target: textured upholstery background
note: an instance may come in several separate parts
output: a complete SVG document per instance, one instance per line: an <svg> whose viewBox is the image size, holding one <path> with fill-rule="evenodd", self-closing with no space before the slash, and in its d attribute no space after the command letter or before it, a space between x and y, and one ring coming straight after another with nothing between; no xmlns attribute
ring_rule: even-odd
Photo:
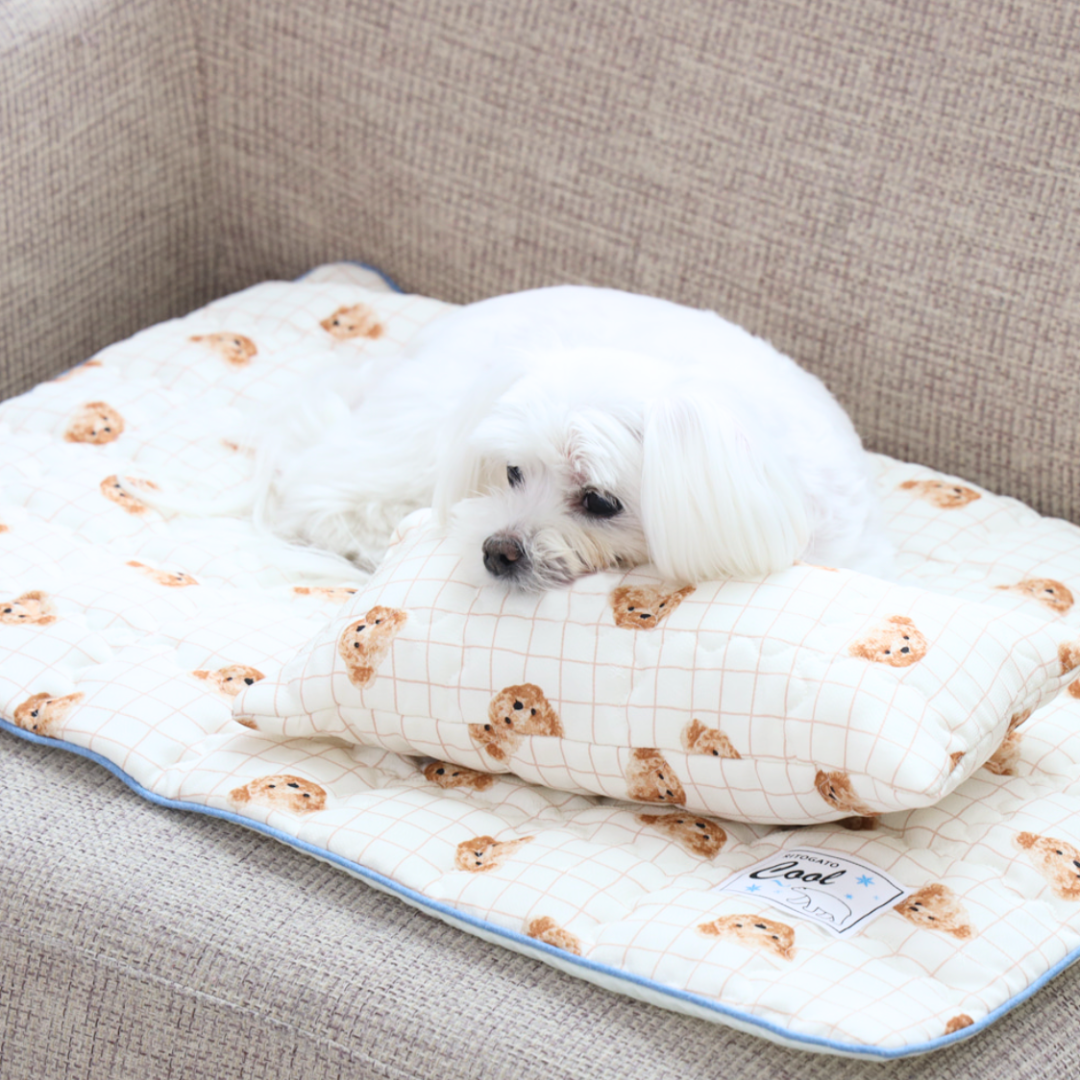
<svg viewBox="0 0 1080 1080"><path fill-rule="evenodd" d="M213 297L215 287L210 228L208 139L196 46L197 21L189 0L4 0L0 8L0 399L22 391L146 325L186 312Z"/></svg>
<svg viewBox="0 0 1080 1080"><path fill-rule="evenodd" d="M975 1041L923 1058L878 1064L784 1050L747 1035L619 997L458 931L268 838L216 820L150 807L97 765L61 752L4 738L4 779L17 769L20 783L0 783L0 840L5 880L0 895L0 1080L417 1080L914 1080L1007 1080L1075 1074L1080 972L1068 972Z"/></svg>

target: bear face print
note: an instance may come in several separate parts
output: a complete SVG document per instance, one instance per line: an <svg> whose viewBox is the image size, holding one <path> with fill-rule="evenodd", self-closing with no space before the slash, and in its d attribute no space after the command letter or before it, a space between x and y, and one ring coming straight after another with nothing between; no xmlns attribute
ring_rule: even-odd
<svg viewBox="0 0 1080 1080"><path fill-rule="evenodd" d="M441 761L435 761L427 765L423 770L424 778L444 789L465 788L476 791L484 791L491 787L495 780L491 774Z"/></svg>
<svg viewBox="0 0 1080 1080"><path fill-rule="evenodd" d="M243 335L227 332L219 332L206 335L193 336L189 340L196 343L201 343L230 365L238 368L247 366L257 353L257 347L251 339Z"/></svg>
<svg viewBox="0 0 1080 1080"><path fill-rule="evenodd" d="M306 814L325 809L327 794L325 789L312 781L289 774L277 774L256 779L243 786L232 790L229 794L229 801L237 805L255 804L295 814Z"/></svg>
<svg viewBox="0 0 1080 1080"><path fill-rule="evenodd" d="M100 485L101 494L130 514L136 515L145 513L148 509L147 505L135 496L130 494L121 487L118 476L114 474L104 479ZM139 481L139 486L157 490L157 485L150 480Z"/></svg>
<svg viewBox="0 0 1080 1080"><path fill-rule="evenodd" d="M968 1014L958 1014L950 1019L947 1024L945 1030L945 1034L949 1035L965 1028L973 1025L974 1021Z"/></svg>
<svg viewBox="0 0 1080 1080"><path fill-rule="evenodd" d="M627 797L632 800L643 802L661 802L679 805L685 804L685 792L679 780L658 749L646 748L633 749L626 769Z"/></svg>
<svg viewBox="0 0 1080 1080"><path fill-rule="evenodd" d="M129 560L126 565L141 570L149 577L159 585L172 588L193 586L199 584L195 578L183 571L171 571L150 567L137 561Z"/></svg>
<svg viewBox="0 0 1080 1080"><path fill-rule="evenodd" d="M65 441L100 445L114 442L123 432L125 427L124 420L117 411L104 402L90 402L81 407L71 418L64 434Z"/></svg>
<svg viewBox="0 0 1080 1080"><path fill-rule="evenodd" d="M393 641L407 621L407 612L382 606L374 606L363 617L352 620L339 637L338 651L345 663L348 678L356 687L365 688L373 682L378 666L386 657Z"/></svg>
<svg viewBox="0 0 1080 1080"><path fill-rule="evenodd" d="M32 696L17 707L14 712L14 721L16 725L26 730L45 737L56 738L61 725L73 707L83 700L83 694L75 693L64 696L53 696L47 693L39 693Z"/></svg>
<svg viewBox="0 0 1080 1080"><path fill-rule="evenodd" d="M1061 840L1021 831L1015 838L1016 845L1025 852L1036 870L1046 881L1055 895L1064 900L1080 900L1080 851L1073 845Z"/></svg>
<svg viewBox="0 0 1080 1080"><path fill-rule="evenodd" d="M957 896L946 885L935 883L924 887L893 908L915 926L948 934L960 940L967 940L975 934L966 911Z"/></svg>
<svg viewBox="0 0 1080 1080"><path fill-rule="evenodd" d="M706 859L712 859L720 852L727 840L727 832L717 823L707 818L687 814L672 813L660 815L638 814L639 821L664 833L691 854Z"/></svg>
<svg viewBox="0 0 1080 1080"><path fill-rule="evenodd" d="M346 340L361 337L371 340L376 340L382 336L385 329L374 310L366 304L358 303L353 305L340 307L331 315L320 322L320 326L333 337L339 340Z"/></svg>
<svg viewBox="0 0 1080 1080"><path fill-rule="evenodd" d="M849 646L849 655L866 660L895 667L906 667L916 663L924 657L928 648L926 639L916 627L911 619L905 616L889 616L861 638Z"/></svg>
<svg viewBox="0 0 1080 1080"><path fill-rule="evenodd" d="M541 941L577 956L582 956L581 942L576 936L562 928L552 918L544 916L532 919L526 923L526 933L528 937Z"/></svg>
<svg viewBox="0 0 1080 1080"><path fill-rule="evenodd" d="M771 919L755 915L746 914L725 916L698 926L696 930L704 935L733 941L749 949L756 950L762 949L784 960L794 959L795 932L791 926Z"/></svg>
<svg viewBox="0 0 1080 1080"><path fill-rule="evenodd" d="M838 771L829 773L819 769L815 776L815 788L825 801L834 809L861 817L871 817L875 815L874 811L865 806L855 790L851 780L847 773Z"/></svg>
<svg viewBox="0 0 1080 1080"><path fill-rule="evenodd" d="M26 592L13 600L0 600L0 624L9 625L48 625L56 621L57 616L55 607L46 593L37 590Z"/></svg>
<svg viewBox="0 0 1080 1080"><path fill-rule="evenodd" d="M725 734L717 728L708 728L699 720L695 719L681 732L681 740L684 750L690 754L698 754L730 759L739 759L740 755Z"/></svg>
<svg viewBox="0 0 1080 1080"><path fill-rule="evenodd" d="M230 698L235 697L246 687L265 678L264 674L257 669L246 665L232 664L213 671L203 670L197 670L192 673L195 678L205 681L221 694Z"/></svg>
<svg viewBox="0 0 1080 1080"><path fill-rule="evenodd" d="M530 836L513 840L500 842L489 836L480 836L464 841L457 846L455 857L455 864L458 869L472 873L483 873L497 869L503 865L518 848L534 839Z"/></svg>
<svg viewBox="0 0 1080 1080"><path fill-rule="evenodd" d="M680 605L683 599L695 591L693 586L686 586L676 591L668 592L657 586L620 586L611 593L610 600L616 626L636 630L649 630L655 628Z"/></svg>
<svg viewBox="0 0 1080 1080"><path fill-rule="evenodd" d="M356 587L341 586L335 587L322 587L294 586L293 591L296 595L305 596L312 596L322 600L337 602L343 602L349 599L359 591Z"/></svg>
<svg viewBox="0 0 1080 1080"><path fill-rule="evenodd" d="M1005 737L992 756L982 766L995 775L1008 776L1014 776L1021 757L1021 742L1022 736L1019 731L1011 730Z"/></svg>
<svg viewBox="0 0 1080 1080"><path fill-rule="evenodd" d="M520 747L522 736L531 735L563 737L563 729L560 718L540 688L534 684L521 684L505 688L493 697L488 709L488 723L481 725L472 723L468 727L470 737L493 758L504 762Z"/></svg>
<svg viewBox="0 0 1080 1080"><path fill-rule="evenodd" d="M899 484L899 490L905 490L941 509L952 509L964 507L981 498L981 494L968 487L939 480L910 480Z"/></svg>
<svg viewBox="0 0 1080 1080"><path fill-rule="evenodd" d="M1037 601L1057 615L1065 615L1075 603L1072 593L1063 583L1052 579L1035 578L1022 580L1012 585L1001 585L994 587L1000 591L1006 591L1016 593Z"/></svg>

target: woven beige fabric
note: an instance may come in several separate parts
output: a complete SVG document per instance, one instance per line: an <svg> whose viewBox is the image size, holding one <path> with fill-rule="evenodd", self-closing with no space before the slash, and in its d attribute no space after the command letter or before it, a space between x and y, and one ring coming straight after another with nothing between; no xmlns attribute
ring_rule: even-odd
<svg viewBox="0 0 1080 1080"><path fill-rule="evenodd" d="M284 1080L287 1076L313 1080L642 1080L909 1080L1013 1080L1017 1077L1063 1077L1075 1072L1080 973L1066 974L969 1045L883 1065L789 1051L744 1034L613 995L451 928L323 864L254 833L216 820L150 806L93 763L0 734L0 880L0 1080Z"/></svg>
<svg viewBox="0 0 1080 1080"><path fill-rule="evenodd" d="M146 325L189 310L211 298L213 265L208 242L211 210L207 197L207 142L200 118L195 26L184 5L147 0L9 0L0 14L0 337L0 398L17 393L89 356L99 348Z"/></svg>

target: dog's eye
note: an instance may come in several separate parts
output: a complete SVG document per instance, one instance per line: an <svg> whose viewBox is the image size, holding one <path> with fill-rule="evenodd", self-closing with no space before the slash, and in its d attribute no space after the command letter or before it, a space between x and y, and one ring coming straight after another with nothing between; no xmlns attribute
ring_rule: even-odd
<svg viewBox="0 0 1080 1080"><path fill-rule="evenodd" d="M583 508L590 516L602 518L612 518L621 512L623 508L621 502L613 496L607 496L595 491L585 492L582 503Z"/></svg>
<svg viewBox="0 0 1080 1080"><path fill-rule="evenodd" d="M507 478L511 487L518 487L523 481L523 474L518 466L507 465Z"/></svg>

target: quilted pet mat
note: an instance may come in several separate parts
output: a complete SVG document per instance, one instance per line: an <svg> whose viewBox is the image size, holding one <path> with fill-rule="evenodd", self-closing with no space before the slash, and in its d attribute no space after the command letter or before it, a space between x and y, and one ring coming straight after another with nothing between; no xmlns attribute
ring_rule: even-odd
<svg viewBox="0 0 1080 1080"><path fill-rule="evenodd" d="M0 409L0 728L94 758L152 802L234 820L324 859L456 926L616 991L804 1049L877 1059L921 1053L976 1034L1080 956L1080 681L1013 725L992 757L934 806L797 828L736 822L531 784L506 771L496 774L330 736L270 736L250 728L231 706L242 690L272 679L357 597L364 575L261 535L243 519L162 514L133 494L143 487L219 499L245 484L253 465L239 438L246 416L339 359L387 363L413 333L447 309L438 301L399 294L372 270L345 264L321 268L298 282L263 284L141 333ZM1080 638L1080 616L1071 591L1080 581L1080 529L927 469L876 458L888 526L900 552L901 581L1043 622L1065 643ZM1063 675L1077 659L1063 650Z"/></svg>

